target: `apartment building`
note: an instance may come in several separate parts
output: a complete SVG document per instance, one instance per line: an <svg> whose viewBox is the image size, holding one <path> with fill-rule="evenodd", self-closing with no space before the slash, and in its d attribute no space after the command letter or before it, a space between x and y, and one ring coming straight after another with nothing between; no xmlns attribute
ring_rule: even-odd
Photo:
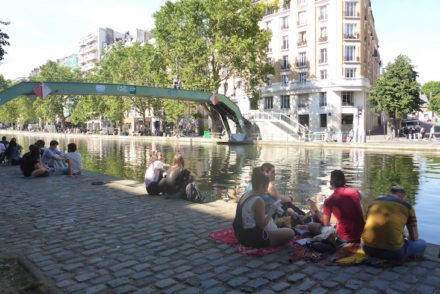
<svg viewBox="0 0 440 294"><path fill-rule="evenodd" d="M370 0L297 0L281 2L254 1L255 5L265 5L265 15L260 23L261 27L272 31L272 38L267 50L267 61L275 67L275 72L261 88L263 98L259 104L259 110L283 113L303 125L307 125L312 132L324 132L331 128L333 132L341 134L353 129L357 141L363 142L369 130L374 130L380 122L379 116L371 111L367 102L369 92L379 74L381 65L378 42ZM234 84L233 91L229 93L239 106L246 105L244 93L236 93L240 86ZM242 111L247 111L241 107Z"/></svg>
<svg viewBox="0 0 440 294"><path fill-rule="evenodd" d="M71 54L71 55L63 57L59 59L57 59L57 64L61 66L65 66L71 68L71 70L75 70L75 69L79 68L79 61L78 54Z"/></svg>
<svg viewBox="0 0 440 294"><path fill-rule="evenodd" d="M101 59L102 53L104 49L113 44L119 42L123 42L125 43L132 40L132 36L130 36L129 32L123 33L117 32L112 29L108 28L99 28L98 30L80 39L79 46L79 66L82 71L89 71L95 67L95 63Z"/></svg>

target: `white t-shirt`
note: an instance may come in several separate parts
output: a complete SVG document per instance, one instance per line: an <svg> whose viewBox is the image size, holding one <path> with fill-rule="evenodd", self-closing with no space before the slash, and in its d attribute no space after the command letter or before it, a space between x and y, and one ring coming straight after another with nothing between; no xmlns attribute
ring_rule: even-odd
<svg viewBox="0 0 440 294"><path fill-rule="evenodd" d="M150 164L146 171L144 179L145 179L145 183L146 187L153 182L157 182L159 180L160 172L163 168L164 167L164 163L159 160L157 160L152 163L154 164Z"/></svg>
<svg viewBox="0 0 440 294"><path fill-rule="evenodd" d="M263 199L259 196L256 196L249 200L242 208L242 216L243 228L246 229L250 229L256 227L255 215L254 212L253 207L257 199ZM272 218L271 218L265 228L267 230L273 230L277 229L277 226ZM247 198L250 197L250 193L246 193L246 194L242 196ZM245 201L247 199L244 199L239 202Z"/></svg>
<svg viewBox="0 0 440 294"><path fill-rule="evenodd" d="M82 162L82 158L80 153L73 152L69 152L65 155L66 159L71 159L72 169L72 174L80 174L82 171L83 167Z"/></svg>

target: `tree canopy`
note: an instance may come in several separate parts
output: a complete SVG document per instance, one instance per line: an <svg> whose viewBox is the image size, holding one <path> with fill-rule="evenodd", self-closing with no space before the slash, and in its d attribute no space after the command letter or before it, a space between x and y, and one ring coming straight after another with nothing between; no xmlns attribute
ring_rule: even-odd
<svg viewBox="0 0 440 294"><path fill-rule="evenodd" d="M393 63L389 63L386 68L384 73L377 79L374 89L370 92L369 101L375 111L379 112L383 111L387 113L390 118L392 118L396 128L397 126L397 119L401 117L404 114L419 110L423 102L422 101L419 96L420 92L419 86L416 80L418 75L413 66L410 59L404 55L398 55Z"/></svg>
<svg viewBox="0 0 440 294"><path fill-rule="evenodd" d="M4 47L9 45L8 38L9 40L9 36L0 29L0 63L4 58L4 54L5 56L6 52L4 49ZM0 24L5 25L9 25L9 22L0 21Z"/></svg>
<svg viewBox="0 0 440 294"><path fill-rule="evenodd" d="M425 83L422 87L422 93L423 93L428 97L429 101L429 109L433 111L438 112L440 111L440 81L432 81Z"/></svg>
<svg viewBox="0 0 440 294"><path fill-rule="evenodd" d="M271 68L266 63L266 50L271 37L271 32L260 29L258 24L264 14L261 6L252 4L252 0L234 0L228 1L206 0L181 0L175 2L167 1L160 11L154 14L156 26L153 32L156 39L158 53L164 57L168 70L168 80L170 84L174 78L180 79L187 88L216 92L224 82L233 76L242 78L247 92L255 96L258 92L259 84L264 81Z"/></svg>

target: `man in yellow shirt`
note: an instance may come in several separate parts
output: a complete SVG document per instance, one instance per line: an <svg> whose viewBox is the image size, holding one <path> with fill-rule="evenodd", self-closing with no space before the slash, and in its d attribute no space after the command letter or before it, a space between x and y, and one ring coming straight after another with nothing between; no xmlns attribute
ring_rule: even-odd
<svg viewBox="0 0 440 294"><path fill-rule="evenodd" d="M366 223L362 234L361 241L362 248L369 256L387 259L402 259L412 256L422 256L426 246L426 242L418 237L417 221L414 208L410 204L405 201L406 195L404 188L397 186L393 186L387 196L382 196L375 199L370 205L368 209ZM404 229L406 225L409 235L408 240L404 238Z"/></svg>

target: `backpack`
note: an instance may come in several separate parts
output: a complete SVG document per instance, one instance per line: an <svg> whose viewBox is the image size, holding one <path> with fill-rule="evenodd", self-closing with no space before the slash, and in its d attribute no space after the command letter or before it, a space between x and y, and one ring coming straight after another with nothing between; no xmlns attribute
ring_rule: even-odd
<svg viewBox="0 0 440 294"><path fill-rule="evenodd" d="M192 202L201 203L203 202L205 198L201 193L200 191L194 183L188 183L185 189L186 199Z"/></svg>

